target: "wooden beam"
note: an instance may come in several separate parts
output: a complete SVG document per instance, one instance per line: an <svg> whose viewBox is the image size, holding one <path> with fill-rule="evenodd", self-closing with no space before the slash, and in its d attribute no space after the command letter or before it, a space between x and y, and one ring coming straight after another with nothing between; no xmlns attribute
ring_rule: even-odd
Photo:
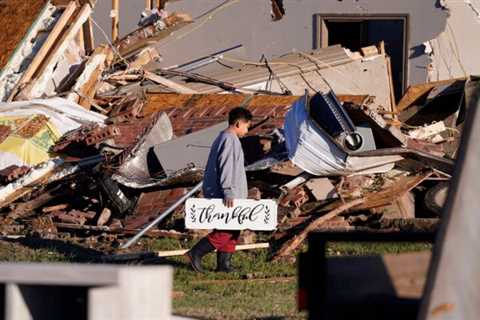
<svg viewBox="0 0 480 320"><path fill-rule="evenodd" d="M193 94L197 93L196 91L189 88L180 84L151 72L147 71L144 71L144 77L164 86L168 87L176 92L184 94Z"/></svg>
<svg viewBox="0 0 480 320"><path fill-rule="evenodd" d="M118 40L119 34L119 0L112 0L112 9L111 13L112 21L112 42L114 42Z"/></svg>
<svg viewBox="0 0 480 320"><path fill-rule="evenodd" d="M8 101L12 101L18 91L23 85L31 80L36 73L47 56L49 52L55 44L62 31L63 30L74 13L77 7L75 2L71 1L65 9L57 22L54 27L50 32L47 38L24 73L9 97Z"/></svg>
<svg viewBox="0 0 480 320"><path fill-rule="evenodd" d="M77 35L76 36L76 41L79 47L80 47L83 51L84 49L86 54L85 45L85 40L84 35L83 28L80 28Z"/></svg>
<svg viewBox="0 0 480 320"><path fill-rule="evenodd" d="M396 105L396 102L394 88L392 72L391 59L390 57L386 57L387 66L387 70L389 82L390 94L391 108L389 111L393 113L393 114L397 112L398 112Z"/></svg>

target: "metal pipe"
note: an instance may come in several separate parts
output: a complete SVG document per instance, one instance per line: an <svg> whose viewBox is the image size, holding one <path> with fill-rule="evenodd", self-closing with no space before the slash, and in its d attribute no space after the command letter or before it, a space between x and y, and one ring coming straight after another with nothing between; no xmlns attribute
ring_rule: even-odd
<svg viewBox="0 0 480 320"><path fill-rule="evenodd" d="M148 225L144 228L126 243L119 248L126 249L134 243L139 240L139 238L154 226L160 222L172 212L201 188L204 182L200 182L181 198L178 200L158 217Z"/></svg>

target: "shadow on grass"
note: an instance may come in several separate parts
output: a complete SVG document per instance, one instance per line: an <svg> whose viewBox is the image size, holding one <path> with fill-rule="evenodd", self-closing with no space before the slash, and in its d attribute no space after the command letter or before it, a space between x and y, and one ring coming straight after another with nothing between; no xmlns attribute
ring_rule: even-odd
<svg viewBox="0 0 480 320"><path fill-rule="evenodd" d="M3 240L3 241L21 245L28 248L37 250L40 249L44 249L54 251L59 254L63 255L68 258L69 261L76 262L91 262L96 259L97 259L103 255L103 253L99 251L83 247L79 245L74 244L59 240L44 239L40 238L30 237L14 239L7 239Z"/></svg>
<svg viewBox="0 0 480 320"><path fill-rule="evenodd" d="M150 265L169 265L176 268L185 269L190 269L189 263L184 263L170 259L158 257L154 252L147 252L120 254L105 254L104 252L89 248L86 248L80 245L65 241L53 239L46 239L34 237L28 237L16 239L5 239L4 242L22 246L32 250L47 250L65 257L68 262L87 263L109 264Z"/></svg>

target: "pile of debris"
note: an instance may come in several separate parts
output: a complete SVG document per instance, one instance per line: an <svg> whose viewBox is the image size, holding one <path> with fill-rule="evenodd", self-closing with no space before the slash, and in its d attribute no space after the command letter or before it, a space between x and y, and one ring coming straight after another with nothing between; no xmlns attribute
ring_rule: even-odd
<svg viewBox="0 0 480 320"><path fill-rule="evenodd" d="M214 55L170 68L160 68L154 63L162 57L154 45L192 20L187 14L162 12L143 19L140 28L111 45L93 46L91 1L80 6L73 1L63 5L48 2L12 55L0 75L0 177L1 231L3 235L32 234L47 238L71 239L77 237L88 239L88 245L112 249L152 221L201 180L211 142L226 125L228 111L237 106L247 107L254 116L254 126L249 135L242 139L252 198L275 198L279 205L278 229L270 235L273 258L291 256L312 230L347 230L366 229L376 232L399 230L433 230L438 223L459 144L466 106L476 79L468 78L411 86L397 105L394 98L388 58L382 44L353 52L337 45L308 53L291 53L270 61L252 62ZM146 234L151 237L192 238L199 232L184 230L182 207L178 207L168 219ZM228 71L208 67L220 63L229 65Z"/></svg>

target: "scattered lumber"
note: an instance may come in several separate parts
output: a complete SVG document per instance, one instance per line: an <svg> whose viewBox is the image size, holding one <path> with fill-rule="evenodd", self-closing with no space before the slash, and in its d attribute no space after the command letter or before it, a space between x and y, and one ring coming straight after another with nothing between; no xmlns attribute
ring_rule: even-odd
<svg viewBox="0 0 480 320"><path fill-rule="evenodd" d="M254 244L251 244L237 245L235 250L240 251L258 249L262 249L269 248L269 243L258 243ZM160 251L155 254L159 257L167 257L180 256L185 255L188 251L187 249L183 249L181 250L161 251Z"/></svg>
<svg viewBox="0 0 480 320"><path fill-rule="evenodd" d="M350 209L360 205L364 204L365 200L363 199L357 199L350 202L344 204L324 215L316 219L305 228L300 234L296 236L285 244L278 250L272 255L272 260L276 260L280 258L285 256L290 255L300 246L307 237L309 233L317 228L329 220L341 214Z"/></svg>

